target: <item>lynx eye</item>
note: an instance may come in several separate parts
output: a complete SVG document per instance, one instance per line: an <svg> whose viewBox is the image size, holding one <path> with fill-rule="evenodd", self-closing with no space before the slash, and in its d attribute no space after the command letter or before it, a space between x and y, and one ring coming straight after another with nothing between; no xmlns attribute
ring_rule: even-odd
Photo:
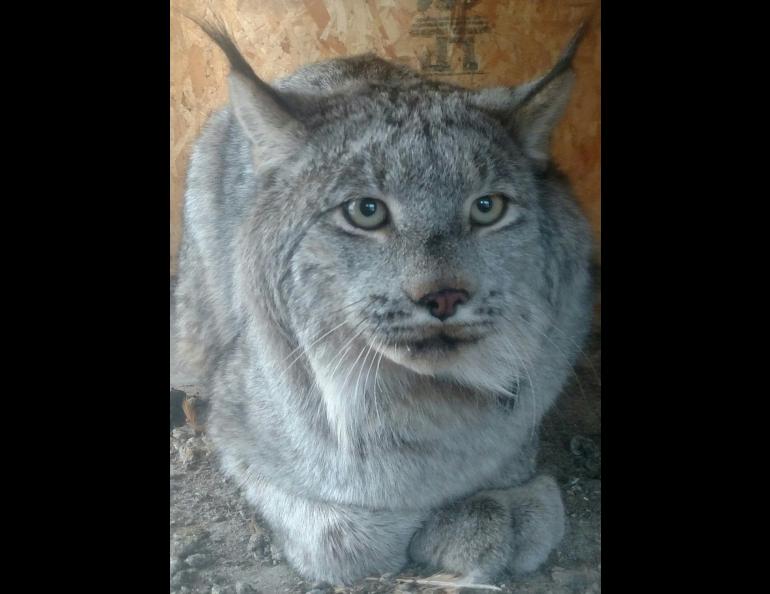
<svg viewBox="0 0 770 594"><path fill-rule="evenodd" d="M360 198L348 202L343 205L343 212L348 222L357 227L367 230L373 230L384 226L388 221L388 212L387 208L383 202L377 199L371 198Z"/></svg>
<svg viewBox="0 0 770 594"><path fill-rule="evenodd" d="M490 194L476 199L471 206L470 215L473 224L483 226L491 225L499 220L505 212L507 204L506 198L500 194Z"/></svg>

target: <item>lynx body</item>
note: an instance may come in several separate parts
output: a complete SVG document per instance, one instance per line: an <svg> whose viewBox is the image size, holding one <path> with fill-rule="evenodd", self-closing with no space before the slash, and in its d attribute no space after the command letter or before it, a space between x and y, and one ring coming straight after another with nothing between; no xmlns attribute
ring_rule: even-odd
<svg viewBox="0 0 770 594"><path fill-rule="evenodd" d="M213 402L208 429L226 472L233 477L272 528L289 562L306 578L342 583L399 569L410 559L428 566L462 573L468 581L490 580L503 570L531 571L541 564L563 536L565 514L555 480L535 473L539 421L560 392L590 322L589 232L565 181L549 161L549 137L567 99L572 75L569 65L575 41L549 75L519 87L472 91L432 81L369 54L310 65L271 86L259 80L224 34L208 30L231 60L230 105L213 115L195 147L189 169L173 329L175 365L202 380Z"/></svg>

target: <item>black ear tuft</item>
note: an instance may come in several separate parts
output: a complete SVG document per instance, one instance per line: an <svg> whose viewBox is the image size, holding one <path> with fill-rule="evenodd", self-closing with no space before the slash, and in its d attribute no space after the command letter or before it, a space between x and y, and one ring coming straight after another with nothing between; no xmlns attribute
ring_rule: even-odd
<svg viewBox="0 0 770 594"><path fill-rule="evenodd" d="M251 141L253 160L257 169L281 162L295 152L304 135L304 126L296 117L283 98L276 90L259 78L237 48L223 23L216 24L205 23L185 14L188 19L192 21L206 33L227 56L231 69L228 79L230 92L230 104L241 127Z"/></svg>
<svg viewBox="0 0 770 594"><path fill-rule="evenodd" d="M228 59L232 72L236 73L258 88L264 93L269 95L275 102L288 111L286 104L275 90L259 78L238 49L227 30L227 26L220 20L217 24L201 21L191 15L181 12L184 16L194 23L221 49Z"/></svg>
<svg viewBox="0 0 770 594"><path fill-rule="evenodd" d="M587 20L579 28L568 43L554 66L542 77L516 87L486 89L476 92L473 100L479 106L496 114L510 132L520 143L526 154L530 156L538 166L545 167L550 159L550 145L551 133L562 115L568 101L574 78L572 64L576 51L588 28Z"/></svg>
<svg viewBox="0 0 770 594"><path fill-rule="evenodd" d="M568 43L556 63L547 74L531 84L522 95L517 97L519 106L523 105L532 97L554 80L572 69L572 63L575 54L581 42L585 35L589 25L588 21L584 21Z"/></svg>

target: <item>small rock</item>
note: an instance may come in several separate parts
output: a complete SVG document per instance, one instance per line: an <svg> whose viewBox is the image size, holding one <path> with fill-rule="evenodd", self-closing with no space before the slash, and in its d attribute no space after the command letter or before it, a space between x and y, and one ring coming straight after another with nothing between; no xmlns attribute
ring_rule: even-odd
<svg viewBox="0 0 770 594"><path fill-rule="evenodd" d="M200 550L203 546L203 542L210 536L205 530L194 529L183 529L173 535L172 540L172 556L179 559L184 559L188 556Z"/></svg>
<svg viewBox="0 0 770 594"><path fill-rule="evenodd" d="M172 558L170 562L170 575L173 576L185 567L184 562L177 558Z"/></svg>
<svg viewBox="0 0 770 594"><path fill-rule="evenodd" d="M170 585L173 587L180 587L185 584L189 584L193 582L197 576L197 572L192 569L185 569L177 572L171 579Z"/></svg>
<svg viewBox="0 0 770 594"><path fill-rule="evenodd" d="M570 449L572 453L593 478L601 475L601 448L590 438L585 436L575 435L570 442Z"/></svg>
<svg viewBox="0 0 770 594"><path fill-rule="evenodd" d="M246 583L240 582L236 582L235 586L235 590L236 594L256 594L256 590Z"/></svg>
<svg viewBox="0 0 770 594"><path fill-rule="evenodd" d="M221 586L223 585L214 585L211 589L211 594L235 594L235 590L233 586L227 585Z"/></svg>
<svg viewBox="0 0 770 594"><path fill-rule="evenodd" d="M575 435L570 442L570 449L573 455L581 458L596 455L598 451L596 444L589 438L581 435Z"/></svg>
<svg viewBox="0 0 770 594"><path fill-rule="evenodd" d="M171 432L171 438L176 441L183 442L193 436L193 430L189 426L185 425L184 426L175 428Z"/></svg>
<svg viewBox="0 0 770 594"><path fill-rule="evenodd" d="M307 594L333 594L333 587L327 582L317 582L310 587L312 588Z"/></svg>
<svg viewBox="0 0 770 594"><path fill-rule="evenodd" d="M283 561L283 555L280 549L274 544L270 544L269 548L270 554L275 565Z"/></svg>
<svg viewBox="0 0 770 594"><path fill-rule="evenodd" d="M212 564L213 560L211 556L206 554L198 553L189 555L185 560L185 563L192 567L197 568L202 568Z"/></svg>
<svg viewBox="0 0 770 594"><path fill-rule="evenodd" d="M266 544L264 532L260 531L250 536L247 546L247 552L251 553L256 552L262 552Z"/></svg>
<svg viewBox="0 0 770 594"><path fill-rule="evenodd" d="M185 468L189 468L195 465L204 458L209 456L211 452L211 448L208 441L202 436L197 437L191 437L182 443L177 445L177 450L180 460Z"/></svg>

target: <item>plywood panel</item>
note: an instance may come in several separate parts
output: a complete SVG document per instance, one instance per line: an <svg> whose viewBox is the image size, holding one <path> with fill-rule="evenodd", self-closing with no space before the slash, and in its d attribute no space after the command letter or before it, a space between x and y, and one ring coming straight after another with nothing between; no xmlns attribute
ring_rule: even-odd
<svg viewBox="0 0 770 594"><path fill-rule="evenodd" d="M181 218L184 177L191 146L208 115L227 100L225 80L228 69L224 57L206 36L179 13L180 9L200 19L216 18L225 22L246 59L263 79L271 80L287 74L307 62L370 51L408 65L438 79L447 80L473 88L521 83L548 70L582 21L591 14L592 25L575 59L577 80L570 104L554 138L554 156L571 179L582 207L591 222L597 241L600 237L600 20L599 1L535 0L171 0L171 269L174 274L181 231Z"/></svg>

